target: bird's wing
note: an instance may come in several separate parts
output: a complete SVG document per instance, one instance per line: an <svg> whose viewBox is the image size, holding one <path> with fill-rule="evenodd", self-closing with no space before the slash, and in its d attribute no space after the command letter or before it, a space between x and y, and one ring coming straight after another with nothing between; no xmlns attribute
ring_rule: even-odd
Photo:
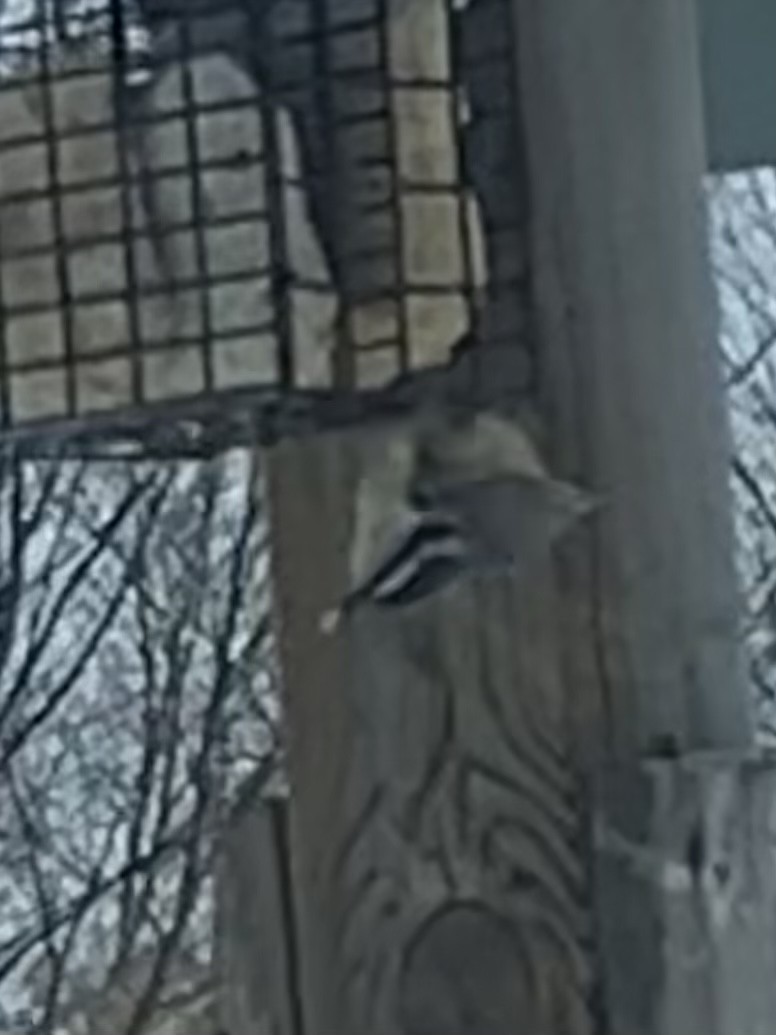
<svg viewBox="0 0 776 1035"><path fill-rule="evenodd" d="M459 519L474 544L475 555L483 561L500 560L520 566L540 554L545 554L554 541L565 533L595 507L592 499L572 485L548 479L510 476L477 481L442 484L434 488L435 503Z"/></svg>

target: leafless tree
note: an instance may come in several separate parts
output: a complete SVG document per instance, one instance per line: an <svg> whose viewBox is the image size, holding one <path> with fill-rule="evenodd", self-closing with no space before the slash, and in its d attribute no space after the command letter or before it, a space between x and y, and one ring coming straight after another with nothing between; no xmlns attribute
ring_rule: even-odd
<svg viewBox="0 0 776 1035"><path fill-rule="evenodd" d="M209 880L215 834L237 779L274 759L277 743L269 612L266 537L256 456L243 449L211 462L78 461L62 458L32 463L5 457L0 485L0 790L0 1029L44 1032L89 1030L89 1003L98 990L133 988L113 1005L115 1015L94 1017L93 1022L132 1035L145 1031L170 989L171 974L181 986L181 959L204 965L209 948Z"/></svg>
<svg viewBox="0 0 776 1035"><path fill-rule="evenodd" d="M710 179L708 191L711 232L711 252L719 291L723 361L734 434L734 454L732 461L740 565L746 606L745 634L752 685L756 695L762 738L772 744L776 735L776 172L768 168Z"/></svg>

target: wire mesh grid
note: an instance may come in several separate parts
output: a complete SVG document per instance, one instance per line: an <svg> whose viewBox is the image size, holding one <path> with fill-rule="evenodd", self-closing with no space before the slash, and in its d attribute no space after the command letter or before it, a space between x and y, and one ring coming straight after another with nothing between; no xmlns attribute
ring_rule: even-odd
<svg viewBox="0 0 776 1035"><path fill-rule="evenodd" d="M419 372L446 368L457 345L502 344L516 355L525 339L525 217L521 175L509 0L334 0L143 0L136 6L128 0L5 0L0 15L0 418L6 436L38 444L56 428L72 436L170 425L172 417L228 420L250 412L250 435L273 436L299 423L332 424L350 414L373 415Z"/></svg>

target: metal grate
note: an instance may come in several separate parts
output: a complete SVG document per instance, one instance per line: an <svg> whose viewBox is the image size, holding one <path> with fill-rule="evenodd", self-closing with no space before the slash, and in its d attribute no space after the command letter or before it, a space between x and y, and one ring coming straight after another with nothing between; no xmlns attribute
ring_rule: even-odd
<svg viewBox="0 0 776 1035"><path fill-rule="evenodd" d="M525 214L509 0L278 0L48 0L6 0L0 14L0 419L5 434L44 449L55 429L73 437L122 433L192 437L219 423L233 441L238 427L249 436L269 437L312 423L319 426L376 415L401 397L417 374L446 369L456 345L499 346L526 366Z"/></svg>

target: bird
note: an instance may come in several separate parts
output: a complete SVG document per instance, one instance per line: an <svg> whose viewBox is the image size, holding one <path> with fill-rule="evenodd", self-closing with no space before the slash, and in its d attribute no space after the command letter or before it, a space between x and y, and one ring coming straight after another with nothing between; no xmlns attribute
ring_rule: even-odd
<svg viewBox="0 0 776 1035"><path fill-rule="evenodd" d="M361 606L397 609L425 601L462 576L511 570L525 572L567 531L597 508L599 501L573 484L551 477L526 434L517 423L493 414L474 414L469 421L421 418L389 436L380 449L372 452L357 491L351 561L351 585L338 604L322 613L319 629L328 636Z"/></svg>
<svg viewBox="0 0 776 1035"><path fill-rule="evenodd" d="M464 527L453 515L438 511L418 511L413 512L386 552L363 580L347 593L339 605L324 613L321 622L322 631L329 634L335 631L343 620L361 603L368 601L380 607L405 607L436 593L460 575L473 560L473 545L466 535Z"/></svg>

